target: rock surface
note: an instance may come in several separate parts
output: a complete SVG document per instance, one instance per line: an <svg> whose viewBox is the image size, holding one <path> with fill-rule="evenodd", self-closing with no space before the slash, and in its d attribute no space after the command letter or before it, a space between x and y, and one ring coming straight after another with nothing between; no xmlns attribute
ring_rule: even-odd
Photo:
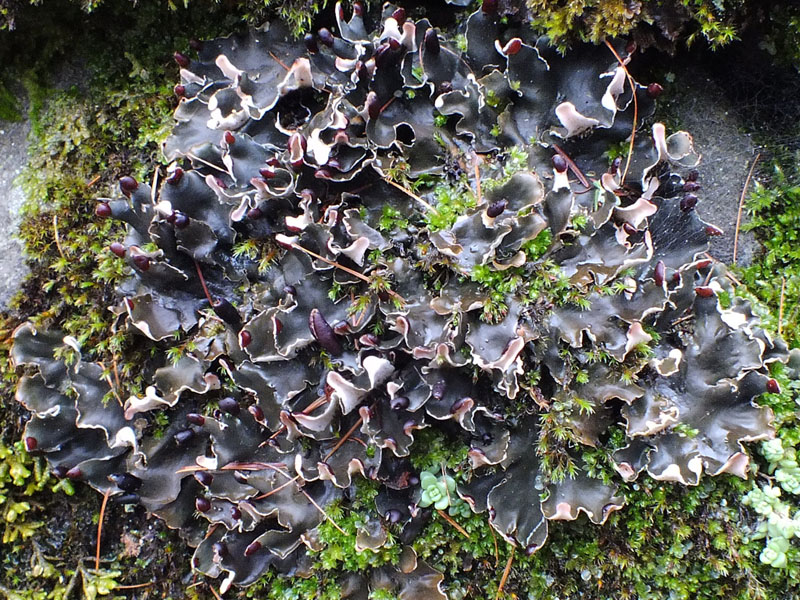
<svg viewBox="0 0 800 600"><path fill-rule="evenodd" d="M20 220L20 211L25 199L24 193L17 180L28 160L28 135L30 131L30 121L26 118L17 122L0 121L0 310L6 310L11 298L19 288L28 271L25 264L22 245L16 237ZM22 106L20 112L27 116L27 106Z"/></svg>
<svg viewBox="0 0 800 600"><path fill-rule="evenodd" d="M727 264L732 264L737 215L741 193L751 165L757 154L756 145L749 134L744 132L745 127L725 91L714 78L700 70L681 69L676 71L676 79L662 99L667 102L666 111L681 127L692 134L696 150L703 156L697 169L700 174L698 181L702 187L697 193L699 199L696 210L702 218L722 229L723 235L712 239L710 255ZM753 234L740 229L737 252L737 264L745 266L751 263L760 247ZM746 222L747 214L743 211L742 224ZM687 93L674 93L684 89Z"/></svg>

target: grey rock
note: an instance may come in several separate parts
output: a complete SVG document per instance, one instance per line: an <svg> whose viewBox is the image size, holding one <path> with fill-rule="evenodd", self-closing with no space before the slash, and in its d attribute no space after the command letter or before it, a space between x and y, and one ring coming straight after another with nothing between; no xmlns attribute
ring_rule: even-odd
<svg viewBox="0 0 800 600"><path fill-rule="evenodd" d="M669 118L693 136L695 149L703 156L697 170L701 173L698 181L702 187L696 194L699 199L696 209L700 217L723 230L723 235L712 239L710 254L715 258L728 264L732 263L737 216L741 193L751 165L756 156L756 145L749 134L744 132L745 128L722 88L712 79L686 69L676 71L676 79L670 89L683 92L666 94L662 98L667 104L665 111ZM744 266L750 264L761 248L753 234L740 228L737 251L737 264ZM746 222L747 214L743 210L742 225Z"/></svg>
<svg viewBox="0 0 800 600"><path fill-rule="evenodd" d="M19 288L28 271L24 258L22 245L16 236L20 221L20 211L25 200L25 196L18 180L28 160L28 135L30 131L30 122L25 118L17 122L0 121L0 310L6 310L10 300ZM27 116L27 106L21 106L21 113Z"/></svg>

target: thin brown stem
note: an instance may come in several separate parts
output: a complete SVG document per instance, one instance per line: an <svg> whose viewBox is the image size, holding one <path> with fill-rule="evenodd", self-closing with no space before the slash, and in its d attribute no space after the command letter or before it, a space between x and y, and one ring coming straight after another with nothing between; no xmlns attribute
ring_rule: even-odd
<svg viewBox="0 0 800 600"><path fill-rule="evenodd" d="M565 151L555 144L553 144L553 148L566 162L569 168L578 179L586 188L593 189L588 180L573 160L567 155Z"/></svg>
<svg viewBox="0 0 800 600"><path fill-rule="evenodd" d="M293 241L290 245L290 247L301 251L330 265L340 269L366 282L371 284L373 280L359 272L342 265L304 247ZM391 289L386 289L386 293L404 303L406 302L402 297Z"/></svg>
<svg viewBox="0 0 800 600"><path fill-rule="evenodd" d="M743 207L747 191L756 166L761 156L759 152L756 156L751 165L741 193L738 208L737 215L734 238L733 254L732 258L734 266L737 262L738 243Z"/></svg>
<svg viewBox="0 0 800 600"><path fill-rule="evenodd" d="M502 575L501 579L499 583L497 592L496 596L496 600L500 598L510 573L515 553L515 547L512 545L510 554Z"/></svg>
<svg viewBox="0 0 800 600"><path fill-rule="evenodd" d="M269 55L283 68L287 71L291 70L290 69L283 61L276 56L273 52L269 51Z"/></svg>
<svg viewBox="0 0 800 600"><path fill-rule="evenodd" d="M468 539L472 539L471 538L467 531L447 514L447 513L442 510L437 509L438 514L461 534Z"/></svg>
<svg viewBox="0 0 800 600"><path fill-rule="evenodd" d="M101 540L102 530L105 512L108 500L111 493L111 487L105 492L101 506L99 515L97 533L95 564L95 570L98 570L100 566Z"/></svg>
<svg viewBox="0 0 800 600"><path fill-rule="evenodd" d="M389 184L398 189L422 205L426 210L431 211L436 210L426 201L403 186L387 178L385 181Z"/></svg>
<svg viewBox="0 0 800 600"><path fill-rule="evenodd" d="M356 422L336 444L330 452L325 456L324 461L327 461L347 440L361 425L363 422L363 417L359 417L359 418Z"/></svg>
<svg viewBox="0 0 800 600"><path fill-rule="evenodd" d="M319 407L325 404L330 400L330 396L321 396L300 412L299 414L303 414L305 415L309 414ZM269 441L275 438L286 430L286 426L282 425L277 431L270 436Z"/></svg>
<svg viewBox="0 0 800 600"><path fill-rule="evenodd" d="M783 275L781 278L782 282L781 287L781 291L779 305L778 325L777 330L778 336L782 336L782 327L784 312L785 295L786 287L786 279Z"/></svg>
<svg viewBox="0 0 800 600"><path fill-rule="evenodd" d="M499 564L499 550L497 538L496 534L494 532L494 528L489 524L489 530L492 536L494 545L495 564L493 565L496 569Z"/></svg>
<svg viewBox="0 0 800 600"><path fill-rule="evenodd" d="M89 181L86 185L87 189L92 187L101 179L101 175L97 175Z"/></svg>
<svg viewBox="0 0 800 600"><path fill-rule="evenodd" d="M122 585L118 585L113 589L138 589L148 587L154 585L154 582L146 582L140 584Z"/></svg>
<svg viewBox="0 0 800 600"><path fill-rule="evenodd" d="M636 94L636 85L634 80L627 68L627 66L608 40L606 38L604 41L619 63L626 75L631 89L634 106L634 111L632 129L629 146L629 150L624 171L620 180L620 185L623 185L629 169L633 154L635 137L638 121L638 98Z"/></svg>
<svg viewBox="0 0 800 600"><path fill-rule="evenodd" d="M212 594L215 598L217 600L222 600L222 598L219 594L210 583L209 585L208 583L208 587Z"/></svg>
<svg viewBox="0 0 800 600"><path fill-rule="evenodd" d="M64 253L60 242L60 238L58 230L58 225L57 214L53 214L53 227L54 237L57 249L59 253L62 258L67 259Z"/></svg>
<svg viewBox="0 0 800 600"><path fill-rule="evenodd" d="M477 205L481 205L482 201L482 193L480 171L479 159L476 153L473 157L473 165L475 177L476 185L476 193Z"/></svg>
<svg viewBox="0 0 800 600"><path fill-rule="evenodd" d="M213 309L215 303L211 296L201 269L199 263L193 258L197 273L203 289L204 293L210 304Z"/></svg>

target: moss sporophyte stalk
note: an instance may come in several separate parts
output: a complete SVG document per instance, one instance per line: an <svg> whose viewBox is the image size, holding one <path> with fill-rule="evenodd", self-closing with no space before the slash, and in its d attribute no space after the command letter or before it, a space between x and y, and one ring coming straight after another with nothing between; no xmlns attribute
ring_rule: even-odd
<svg viewBox="0 0 800 600"><path fill-rule="evenodd" d="M192 52L176 54L181 76L175 126L162 148L169 166L148 177L123 176L117 193L96 200L97 227L122 224L102 263L117 287L111 306L115 344L128 340L141 358L133 386L122 387L117 366L98 361L92 335L79 337L27 323L16 329L11 357L21 376L16 396L31 415L23 435L29 453L46 460L60 481L84 481L119 505L141 506L184 535L195 549L190 565L226 590L309 569L349 572L324 585L382 595L442 597L459 582L432 567L427 540L437 528L455 528L465 551L498 564L518 550L524 562L547 543L551 522L586 517L601 525L624 505L629 482L673 481L703 489L706 475L746 475L751 463L744 443L773 437L773 412L753 401L774 386L771 371L788 359L786 344L762 331L749 303L734 293L727 268L707 258L708 238L720 232L698 217L683 178L697 162L690 135L649 122L657 93L629 77L626 49L579 46L563 55L487 0L465 20L461 45L399 8L386 12L374 33L365 26L363 6L335 7L336 33L324 28L299 40L278 20L252 31L194 45ZM785 514L774 524L761 560L781 567L791 527ZM774 479L795 490L798 475L792 452L783 448ZM628 156L609 165L608 151L628 141ZM690 549L676 544L672 556L684 556ZM776 505L753 497L758 508Z"/></svg>

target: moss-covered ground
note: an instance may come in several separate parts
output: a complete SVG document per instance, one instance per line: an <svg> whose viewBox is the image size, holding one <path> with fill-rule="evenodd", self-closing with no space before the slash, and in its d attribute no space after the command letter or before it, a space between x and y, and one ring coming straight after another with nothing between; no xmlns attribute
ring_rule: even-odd
<svg viewBox="0 0 800 600"><path fill-rule="evenodd" d="M176 535L140 512L109 506L104 518L99 570L95 570L95 538L101 498L89 489L70 486L51 477L40 459L29 456L18 442L24 415L13 399L16 376L8 361L8 339L15 326L27 318L43 325L56 324L96 350L95 360L115 361L128 392L136 388L137 340L111 330L108 305L121 269L106 248L119 234L114 225L93 219L94 197L106 194L122 174L146 175L148 166L160 160L158 145L171 126L172 86L178 75L171 52L187 48L190 39L226 34L269 13L262 5L229 3L172 8L165 2L141 3L135 8L126 0L106 0L87 15L75 2L49 0L42 8L19 3L14 31L0 34L3 77L23 81L30 104L32 158L22 180L28 199L21 233L33 271L0 325L0 597L43 600L102 596L132 598L214 597L207 584L188 570L190 551ZM780 599L800 596L800 548L791 548L787 567L775 569L758 561L763 541L748 541L756 517L740 501L755 484L725 475L688 488L646 480L622 487L628 506L597 528L585 520L552 526L549 544L533 556L511 555L511 547L494 536L483 514L461 519L469 540L440 518L432 520L414 544L421 556L446 573L451 598L495 598L506 565L511 565L502 598ZM799 345L798 314L800 302L800 161L786 128L775 143L775 122L765 125L754 118L747 124L767 146L761 173L748 201L752 226L765 246L764 256L739 273L748 290L763 302L765 319L793 345ZM367 568L369 562L392 560L392 555L364 558L353 551L352 539L322 527L327 549L315 557L314 578L281 580L268 577L237 595L255 598L337 598L336 573ZM776 372L783 391L766 399L777 411L786 443L797 443L794 390L784 375ZM421 466L461 462L464 452L431 435L414 460ZM51 89L54 70L68 63L85 76L67 89ZM317 3L278 4L299 25L307 23ZM19 118L20 105L4 87L0 93L0 118ZM359 514L333 514L345 531ZM603 457L587 454L586 461L602 469ZM365 485L361 502L368 506L371 490ZM320 18L330 18L330 6Z"/></svg>

